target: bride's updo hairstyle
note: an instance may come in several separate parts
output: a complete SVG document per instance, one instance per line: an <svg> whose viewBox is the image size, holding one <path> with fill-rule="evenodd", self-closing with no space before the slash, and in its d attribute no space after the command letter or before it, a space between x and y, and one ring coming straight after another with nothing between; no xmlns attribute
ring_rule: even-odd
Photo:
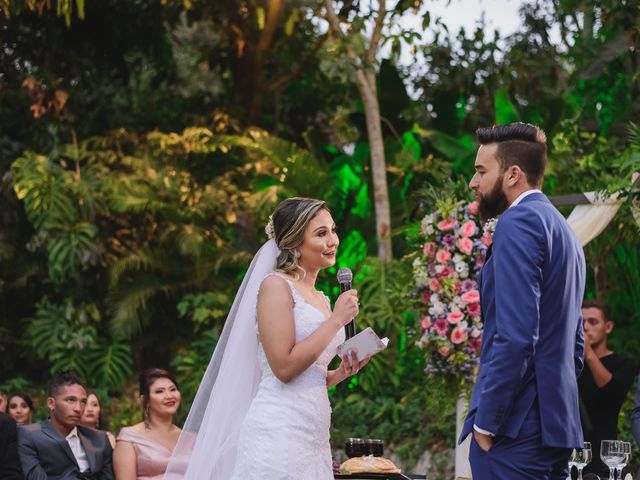
<svg viewBox="0 0 640 480"><path fill-rule="evenodd" d="M290 275L295 278L304 277L305 273L298 263L299 253L298 248L303 242L305 233L311 220L322 210L328 210L326 202L310 198L292 197L281 202L276 208L271 218L273 225L273 231L274 239L281 252L277 258L275 270L282 273Z"/></svg>

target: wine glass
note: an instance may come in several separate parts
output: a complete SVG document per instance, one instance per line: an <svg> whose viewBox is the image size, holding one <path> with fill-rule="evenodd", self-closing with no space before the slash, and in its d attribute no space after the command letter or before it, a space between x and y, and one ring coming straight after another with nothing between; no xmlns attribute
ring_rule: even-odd
<svg viewBox="0 0 640 480"><path fill-rule="evenodd" d="M590 442L584 442L583 448L574 449L575 454L572 455L574 463L578 470L578 479L582 480L582 471L586 465L590 463L592 458L592 447Z"/></svg>
<svg viewBox="0 0 640 480"><path fill-rule="evenodd" d="M570 456L568 464L569 470L569 474L567 478L567 480L571 480L572 467L576 466L576 463L577 449L573 449Z"/></svg>
<svg viewBox="0 0 640 480"><path fill-rule="evenodd" d="M600 456L602 460L609 468L609 479L614 479L614 472L617 465L624 460L622 442L617 440L602 440L601 445Z"/></svg>
<svg viewBox="0 0 640 480"><path fill-rule="evenodd" d="M629 463L631 456L631 442L620 442L621 444L622 460L615 468L617 472L617 478L622 478L621 475L623 468Z"/></svg>

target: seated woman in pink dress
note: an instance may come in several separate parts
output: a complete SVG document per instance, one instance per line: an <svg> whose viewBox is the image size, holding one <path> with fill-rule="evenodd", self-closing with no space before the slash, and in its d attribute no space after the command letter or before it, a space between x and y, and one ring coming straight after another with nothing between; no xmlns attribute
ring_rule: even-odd
<svg viewBox="0 0 640 480"><path fill-rule="evenodd" d="M113 455L113 463L116 480L161 480L181 431L179 427L173 424L173 416L180 406L181 398L175 378L168 372L161 369L154 368L143 371L140 377L140 394L144 412L144 421L131 427L123 427L117 438L117 443Z"/></svg>

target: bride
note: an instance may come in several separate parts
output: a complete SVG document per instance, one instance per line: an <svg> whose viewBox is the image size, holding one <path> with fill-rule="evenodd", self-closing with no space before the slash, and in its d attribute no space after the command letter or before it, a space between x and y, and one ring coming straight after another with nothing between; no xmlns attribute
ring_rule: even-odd
<svg viewBox="0 0 640 480"><path fill-rule="evenodd" d="M307 480L333 480L329 434L331 411L327 389L359 371L368 361L357 362L356 357L344 358L336 370L328 371L328 365L335 355L336 347L344 341L344 326L359 313L357 291L350 290L340 295L332 312L327 297L314 288L319 270L334 265L339 241L333 220L324 201L306 198L289 198L277 206L266 229L269 240L255 256L239 290L168 467L165 479L205 480L250 479Z"/></svg>

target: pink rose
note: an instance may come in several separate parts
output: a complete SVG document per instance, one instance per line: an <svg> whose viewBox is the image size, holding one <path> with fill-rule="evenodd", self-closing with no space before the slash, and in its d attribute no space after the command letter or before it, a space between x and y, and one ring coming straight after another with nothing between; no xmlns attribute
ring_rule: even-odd
<svg viewBox="0 0 640 480"><path fill-rule="evenodd" d="M448 267L445 267L438 275L439 278L445 278L450 276L453 272L453 270Z"/></svg>
<svg viewBox="0 0 640 480"><path fill-rule="evenodd" d="M437 319L434 324L434 328L436 332L439 336L444 337L447 335L448 329L448 322L444 319Z"/></svg>
<svg viewBox="0 0 640 480"><path fill-rule="evenodd" d="M464 237L469 237L475 234L477 230L476 223L470 220L469 220L462 225L460 229L460 234Z"/></svg>
<svg viewBox="0 0 640 480"><path fill-rule="evenodd" d="M481 314L481 310L480 303L472 303L474 304L467 305L467 310L471 316L475 317L479 317Z"/></svg>
<svg viewBox="0 0 640 480"><path fill-rule="evenodd" d="M479 292L478 291L474 289L475 290L470 290L462 295L461 298L465 304L470 304L479 302L480 298Z"/></svg>
<svg viewBox="0 0 640 480"><path fill-rule="evenodd" d="M464 314L462 312L456 311L452 311L454 312L450 312L447 316L447 319L450 324L456 324L464 318Z"/></svg>
<svg viewBox="0 0 640 480"><path fill-rule="evenodd" d="M471 338L468 343L469 347L476 352L479 352L481 348L481 339L479 338Z"/></svg>
<svg viewBox="0 0 640 480"><path fill-rule="evenodd" d="M461 251L467 255L471 255L473 248L473 243L469 238L465 237L462 237L457 243L457 245L460 250Z"/></svg>
<svg viewBox="0 0 640 480"><path fill-rule="evenodd" d="M451 342L457 345L467 340L468 336L466 329L459 327L454 329L451 335Z"/></svg>
<svg viewBox="0 0 640 480"><path fill-rule="evenodd" d="M481 242L488 247L489 246L492 244L492 238L489 233L485 233L481 238Z"/></svg>
<svg viewBox="0 0 640 480"><path fill-rule="evenodd" d="M442 231L446 231L453 230L457 222L454 218L449 218L438 223L438 228Z"/></svg>
<svg viewBox="0 0 640 480"><path fill-rule="evenodd" d="M422 293L421 298L423 302L423 303L427 304L430 302L431 294L430 292L426 291Z"/></svg>
<svg viewBox="0 0 640 480"><path fill-rule="evenodd" d="M439 263L444 264L445 264L450 261L451 257L452 259L451 253L443 249L440 249L436 254L436 259Z"/></svg>
<svg viewBox="0 0 640 480"><path fill-rule="evenodd" d="M429 279L428 283L429 289L433 292L437 292L440 290L441 286L437 279L432 279Z"/></svg>
<svg viewBox="0 0 640 480"><path fill-rule="evenodd" d="M432 323L430 317L426 316L422 318L421 322L421 326L423 330L426 330L432 326Z"/></svg>
<svg viewBox="0 0 640 480"><path fill-rule="evenodd" d="M435 244L432 242L427 242L429 243L425 243L423 249L423 253L429 257L432 257L435 252L435 248L436 248Z"/></svg>
<svg viewBox="0 0 640 480"><path fill-rule="evenodd" d="M459 295L462 289L462 282L458 281L457 280L454 284L454 293Z"/></svg>
<svg viewBox="0 0 640 480"><path fill-rule="evenodd" d="M449 355L450 351L449 347L445 346L442 346L438 348L438 352L441 356L446 357Z"/></svg>
<svg viewBox="0 0 640 480"><path fill-rule="evenodd" d="M472 201L467 207L469 214L473 215L477 215L479 211L479 205L477 201Z"/></svg>

